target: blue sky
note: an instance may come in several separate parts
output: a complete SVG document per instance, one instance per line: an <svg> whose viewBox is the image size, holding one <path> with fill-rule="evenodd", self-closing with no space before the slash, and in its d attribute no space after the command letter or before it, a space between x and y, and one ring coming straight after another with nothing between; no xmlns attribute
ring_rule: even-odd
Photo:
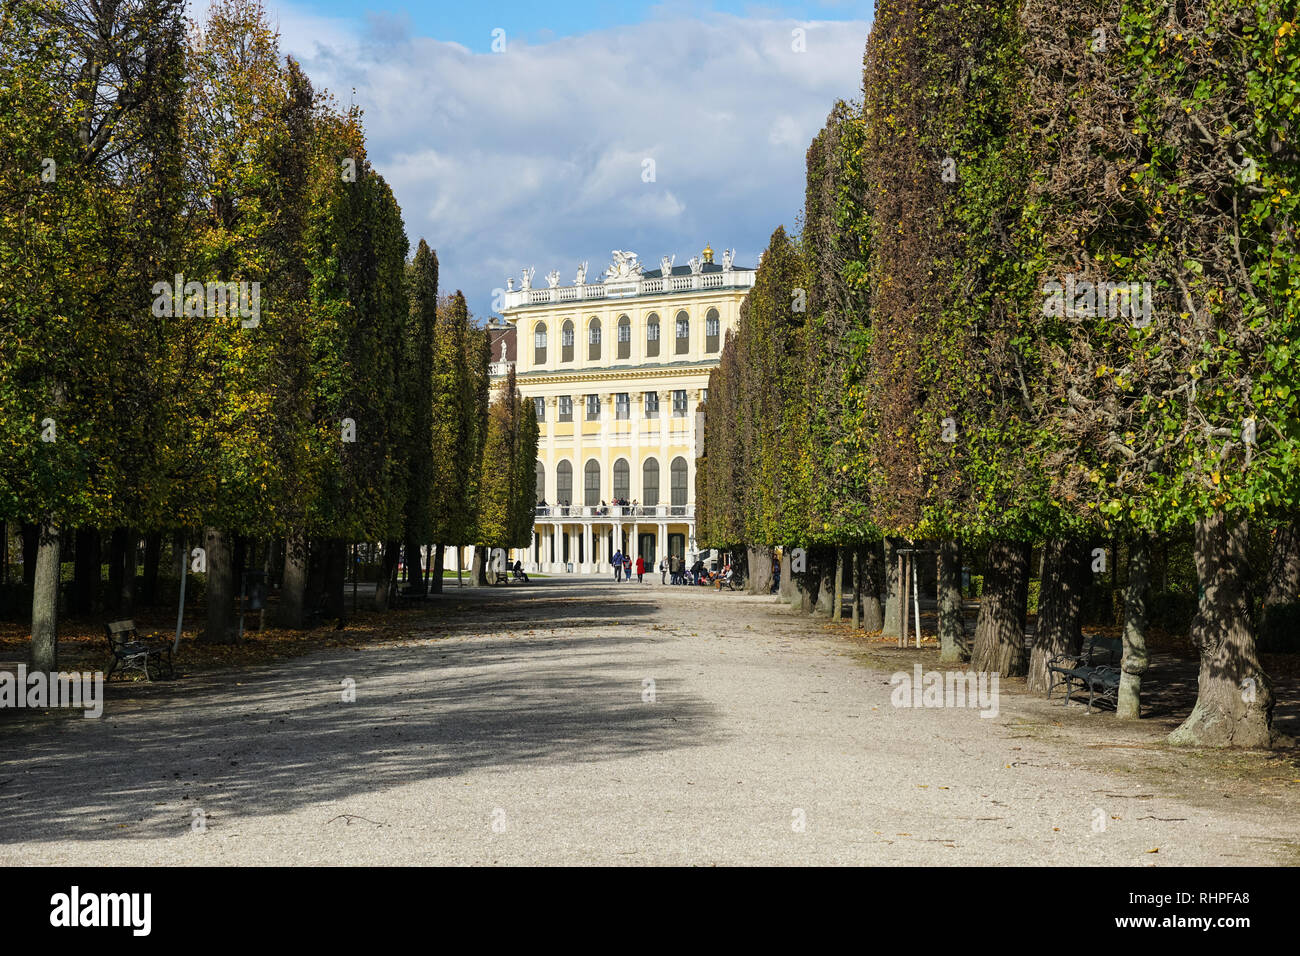
<svg viewBox="0 0 1300 956"><path fill-rule="evenodd" d="M752 265L778 224L794 230L802 199L804 152L837 98L856 98L873 0L757 4L720 0L712 3L476 2L436 3L340 0L263 0L281 35L282 51L297 56L316 85L364 108L370 160L396 192L412 246L423 236L439 252L442 291L462 289L479 319L492 313L493 291L528 266L536 266L537 280L555 268L566 286L583 260L598 277L615 249L632 249L653 269L664 254L683 264L709 242L715 249L736 248L739 263ZM504 50L493 48L494 30L504 31ZM644 179L648 161L653 162L654 181Z"/></svg>

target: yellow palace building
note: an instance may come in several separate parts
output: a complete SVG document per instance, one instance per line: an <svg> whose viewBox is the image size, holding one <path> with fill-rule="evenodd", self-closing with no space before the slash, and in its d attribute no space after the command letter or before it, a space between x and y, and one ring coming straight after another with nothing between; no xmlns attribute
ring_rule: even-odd
<svg viewBox="0 0 1300 956"><path fill-rule="evenodd" d="M502 314L514 356L494 345L493 377L499 382L507 373L513 356L519 392L534 403L540 427L536 480L537 513L532 547L511 553L529 569L553 573L609 573L614 551L645 558L648 569L667 553L691 559L696 551L694 499L695 471L709 372L717 366L727 330L736 328L741 301L754 283L755 270L736 266L729 250L717 264L709 247L682 266L663 256L658 270L645 270L634 252L616 250L602 280L587 282L587 263L580 264L573 285L561 285L557 270L547 275L545 288L533 287L534 268L523 269L520 285L507 279Z"/></svg>

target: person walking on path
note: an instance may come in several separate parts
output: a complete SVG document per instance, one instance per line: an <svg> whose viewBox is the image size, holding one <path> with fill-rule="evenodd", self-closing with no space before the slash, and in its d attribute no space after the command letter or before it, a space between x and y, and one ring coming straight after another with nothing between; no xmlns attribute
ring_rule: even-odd
<svg viewBox="0 0 1300 956"><path fill-rule="evenodd" d="M623 569L625 582L630 582L632 570L632 563L629 555L625 554L623 557Z"/></svg>
<svg viewBox="0 0 1300 956"><path fill-rule="evenodd" d="M668 563L666 558L661 558L659 569L661 573L661 584L667 584L667 579Z"/></svg>
<svg viewBox="0 0 1300 956"><path fill-rule="evenodd" d="M621 550L617 550L613 556L612 561L614 572L614 578L616 582L621 581L623 566L623 556Z"/></svg>
<svg viewBox="0 0 1300 956"><path fill-rule="evenodd" d="M644 558L639 555L636 561L635 568L638 580L638 583L643 583L643 577L645 570L645 565Z"/></svg>

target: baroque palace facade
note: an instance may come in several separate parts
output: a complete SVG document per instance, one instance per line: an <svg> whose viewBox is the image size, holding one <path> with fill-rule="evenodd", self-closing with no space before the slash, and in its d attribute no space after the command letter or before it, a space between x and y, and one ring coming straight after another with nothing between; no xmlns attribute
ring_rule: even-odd
<svg viewBox="0 0 1300 956"><path fill-rule="evenodd" d="M513 340L508 347L500 334L494 337L493 380L502 382L513 357L519 393L534 404L540 427L536 480L537 513L532 547L511 552L529 569L547 572L608 573L614 551L645 558L649 569L668 553L691 559L696 551L694 500L695 473L709 373L718 363L726 332L736 327L741 302L754 282L755 270L736 266L730 250L715 264L711 247L681 266L665 256L658 270L645 270L635 253L616 250L601 282L588 282L583 262L572 285L561 286L558 271L548 274L545 288L532 287L533 268L523 270L519 289L511 278L504 293L503 328Z"/></svg>

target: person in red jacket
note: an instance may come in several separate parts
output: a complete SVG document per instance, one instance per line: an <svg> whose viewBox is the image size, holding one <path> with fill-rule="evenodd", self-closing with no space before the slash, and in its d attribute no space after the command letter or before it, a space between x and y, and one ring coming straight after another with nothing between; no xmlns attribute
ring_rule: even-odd
<svg viewBox="0 0 1300 956"><path fill-rule="evenodd" d="M638 580L638 583L643 583L643 576L645 568L644 558L639 555L636 560L635 567Z"/></svg>

